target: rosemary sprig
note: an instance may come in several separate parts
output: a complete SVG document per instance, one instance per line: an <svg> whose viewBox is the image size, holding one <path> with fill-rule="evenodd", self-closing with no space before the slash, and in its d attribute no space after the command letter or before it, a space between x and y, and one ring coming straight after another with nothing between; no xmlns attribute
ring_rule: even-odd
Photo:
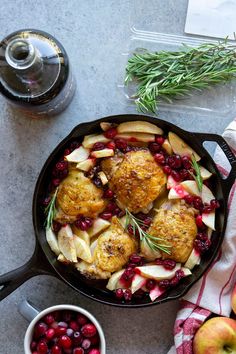
<svg viewBox="0 0 236 354"><path fill-rule="evenodd" d="M56 213L56 210L55 203L58 190L58 188L56 188L55 192L52 197L49 204L48 205L45 209L45 213L47 216L45 224L46 224L46 228L47 230L51 228L54 217Z"/></svg>
<svg viewBox="0 0 236 354"><path fill-rule="evenodd" d="M201 193L203 185L203 180L201 174L199 164L198 164L194 155L193 153L191 158L192 162L192 166L194 169L196 173L196 174L191 173L192 176L195 180L197 184L198 188Z"/></svg>
<svg viewBox="0 0 236 354"><path fill-rule="evenodd" d="M145 224L143 221L137 218L131 213L130 213L128 209L126 209L126 215L125 230L129 229L128 228L128 225L131 225L133 230L134 234L138 234L140 241L142 241L146 242L149 247L154 251L160 250L168 254L172 254L170 250L171 246L165 244L159 243L159 241L161 242L165 241L161 238L152 236L142 229L141 226L144 226Z"/></svg>
<svg viewBox="0 0 236 354"><path fill-rule="evenodd" d="M136 92L133 96L138 110L142 112L150 111L155 113L158 107L160 100L165 100L171 103L173 98L191 95L191 90L195 89L200 91L213 85L226 81L235 77L236 71L236 55L235 53L236 45L229 44L227 38L224 41L216 43L209 43L194 47L183 45L183 49L175 52L167 51L135 53L129 58L126 69L125 85L132 81L138 84Z"/></svg>

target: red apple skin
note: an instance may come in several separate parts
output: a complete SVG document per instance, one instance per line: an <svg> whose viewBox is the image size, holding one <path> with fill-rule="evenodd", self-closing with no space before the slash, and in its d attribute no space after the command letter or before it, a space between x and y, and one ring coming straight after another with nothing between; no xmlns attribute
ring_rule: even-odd
<svg viewBox="0 0 236 354"><path fill-rule="evenodd" d="M234 313L236 314L236 284L235 284L232 294L231 302L231 306Z"/></svg>
<svg viewBox="0 0 236 354"><path fill-rule="evenodd" d="M193 354L223 354L236 353L236 321L230 318L222 317L215 317L205 322L199 329L195 335L193 342ZM231 351L228 350L231 349Z"/></svg>

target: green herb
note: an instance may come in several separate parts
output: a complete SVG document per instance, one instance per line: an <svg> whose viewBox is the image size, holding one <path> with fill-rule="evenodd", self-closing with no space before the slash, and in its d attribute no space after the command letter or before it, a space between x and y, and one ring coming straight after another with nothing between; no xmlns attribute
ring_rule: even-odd
<svg viewBox="0 0 236 354"><path fill-rule="evenodd" d="M55 205L57 193L58 192L58 188L56 188L55 192L52 197L49 204L48 205L45 209L45 214L47 215L46 222L46 228L47 230L51 228L54 217L56 213L56 209Z"/></svg>
<svg viewBox="0 0 236 354"><path fill-rule="evenodd" d="M129 225L131 225L133 230L134 234L139 236L141 242L145 241L150 248L154 251L160 250L168 254L172 254L169 248L172 247L165 244L159 243L160 240L160 242L165 241L161 238L155 237L149 234L141 228L143 227L141 226L146 226L144 222L141 220L137 218L131 213L130 213L128 209L126 209L126 216L125 229L127 232L128 226Z"/></svg>
<svg viewBox="0 0 236 354"><path fill-rule="evenodd" d="M143 112L150 111L155 113L159 103L163 99L171 103L173 98L190 95L192 89L200 91L212 85L224 82L235 77L236 69L236 54L235 52L236 46L229 44L227 39L221 42L203 44L195 48L184 45L182 50L174 52L168 51L136 53L129 59L126 68L126 72L125 85L132 81L136 82L138 85L136 92L132 97L135 98L135 102L139 111Z"/></svg>
<svg viewBox="0 0 236 354"><path fill-rule="evenodd" d="M191 157L192 162L192 166L194 169L196 173L197 174L192 174L191 172L191 174L194 178L197 184L198 188L201 193L203 185L203 180L201 174L200 168L198 163L197 162L195 157L193 153L192 155L192 159Z"/></svg>

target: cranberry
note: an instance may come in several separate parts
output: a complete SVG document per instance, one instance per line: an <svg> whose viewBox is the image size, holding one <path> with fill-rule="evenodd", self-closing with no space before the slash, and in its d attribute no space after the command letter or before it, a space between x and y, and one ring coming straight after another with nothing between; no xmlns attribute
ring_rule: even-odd
<svg viewBox="0 0 236 354"><path fill-rule="evenodd" d="M51 197L47 197L42 201L42 205L45 207L47 207L49 204L51 200Z"/></svg>
<svg viewBox="0 0 236 354"><path fill-rule="evenodd" d="M126 213L125 210L120 210L119 214L118 215L119 218L123 217Z"/></svg>
<svg viewBox="0 0 236 354"><path fill-rule="evenodd" d="M160 151L161 150L161 146L157 143L156 142L152 142L150 143L149 143L148 147L151 152L152 153L154 154Z"/></svg>
<svg viewBox="0 0 236 354"><path fill-rule="evenodd" d="M182 159L182 164L185 169L189 170L192 166L191 159L187 156L183 156Z"/></svg>
<svg viewBox="0 0 236 354"><path fill-rule="evenodd" d="M203 240L196 239L194 242L194 246L200 253L204 253L205 252L210 248L211 242L208 238L206 241L201 241Z"/></svg>
<svg viewBox="0 0 236 354"><path fill-rule="evenodd" d="M86 350L90 348L91 344L91 341L88 339L84 339L82 342L81 347L82 345L82 348Z"/></svg>
<svg viewBox="0 0 236 354"><path fill-rule="evenodd" d="M67 148L66 150L65 148L64 155L65 156L66 156L70 154L71 152L71 150Z"/></svg>
<svg viewBox="0 0 236 354"><path fill-rule="evenodd" d="M210 205L204 205L203 209L203 213L211 213L213 211L213 207Z"/></svg>
<svg viewBox="0 0 236 354"><path fill-rule="evenodd" d="M197 239L202 240L200 241L204 241L208 240L208 237L206 233L200 232L202 233L198 233L197 235Z"/></svg>
<svg viewBox="0 0 236 354"><path fill-rule="evenodd" d="M117 290L116 288L115 294L116 298L120 300L121 299L123 299L124 294L123 293L123 289L119 288Z"/></svg>
<svg viewBox="0 0 236 354"><path fill-rule="evenodd" d="M163 265L164 261L165 260L163 260L159 258L160 259L156 259L155 262L157 265Z"/></svg>
<svg viewBox="0 0 236 354"><path fill-rule="evenodd" d="M88 354L100 354L100 350L96 349L91 349L93 350L90 350Z"/></svg>
<svg viewBox="0 0 236 354"><path fill-rule="evenodd" d="M111 219L112 215L112 213L111 212L107 212L106 211L102 212L99 216L101 216L99 217L105 220L107 220Z"/></svg>
<svg viewBox="0 0 236 354"><path fill-rule="evenodd" d="M124 281L128 281L132 280L135 274L134 270L132 270L134 269L130 267L126 269L123 273L121 277Z"/></svg>
<svg viewBox="0 0 236 354"><path fill-rule="evenodd" d="M170 280L166 279L163 280L162 279L159 283L159 285L161 288L165 288L166 289L170 287Z"/></svg>
<svg viewBox="0 0 236 354"><path fill-rule="evenodd" d="M82 335L85 337L89 338L94 336L95 334L96 336L97 330L94 324L85 324L81 329Z"/></svg>
<svg viewBox="0 0 236 354"><path fill-rule="evenodd" d="M60 346L64 348L62 349L66 349L71 347L72 345L72 341L70 337L66 335L62 335L59 339L58 343L59 345Z"/></svg>
<svg viewBox="0 0 236 354"><path fill-rule="evenodd" d="M144 297L145 293L142 289L138 289L133 295L134 298L137 299L142 299Z"/></svg>
<svg viewBox="0 0 236 354"><path fill-rule="evenodd" d="M48 351L48 347L45 341L40 341L37 346L37 350L39 354L46 354Z"/></svg>
<svg viewBox="0 0 236 354"><path fill-rule="evenodd" d="M62 354L62 350L61 349L58 345L54 345L51 349L51 353L54 354Z"/></svg>
<svg viewBox="0 0 236 354"><path fill-rule="evenodd" d="M180 182L181 181L181 177L179 173L177 171L173 170L171 171L171 175L176 182Z"/></svg>
<svg viewBox="0 0 236 354"><path fill-rule="evenodd" d="M169 167L171 166L165 165L163 168L163 172L168 175L170 175L172 171L173 170Z"/></svg>
<svg viewBox="0 0 236 354"><path fill-rule="evenodd" d="M103 133L106 138L109 139L113 139L117 134L117 129L115 128L111 128L109 129Z"/></svg>
<svg viewBox="0 0 236 354"><path fill-rule="evenodd" d="M96 176L93 180L94 185L98 188L102 188L103 186L101 179L97 177Z"/></svg>
<svg viewBox="0 0 236 354"><path fill-rule="evenodd" d="M202 215L197 215L196 219L195 219L197 227L201 229L202 227L203 229L204 225L202 219Z"/></svg>
<svg viewBox="0 0 236 354"><path fill-rule="evenodd" d="M103 194L104 198L110 199L111 198L113 198L114 194L112 190L110 189L108 189L104 191L104 196Z"/></svg>
<svg viewBox="0 0 236 354"><path fill-rule="evenodd" d="M70 337L72 337L74 333L74 330L70 328L67 328L66 335Z"/></svg>
<svg viewBox="0 0 236 354"><path fill-rule="evenodd" d="M116 147L116 146L115 142L111 141L106 144L106 148L114 150Z"/></svg>
<svg viewBox="0 0 236 354"><path fill-rule="evenodd" d="M93 222L93 219L92 219L88 217L79 216L78 220L75 221L75 226L83 231L85 231L92 226Z"/></svg>
<svg viewBox="0 0 236 354"><path fill-rule="evenodd" d="M37 342L36 341L32 341L30 345L30 347L31 351L32 351L36 350L37 346Z"/></svg>
<svg viewBox="0 0 236 354"><path fill-rule="evenodd" d="M84 354L84 349L80 347L76 347L78 348L74 348L73 353L74 354Z"/></svg>
<svg viewBox="0 0 236 354"><path fill-rule="evenodd" d="M130 235L134 235L134 232L133 227L130 223L127 227L127 230Z"/></svg>
<svg viewBox="0 0 236 354"><path fill-rule="evenodd" d="M180 280L181 279L185 276L184 271L181 269L177 270L175 273L175 277Z"/></svg>
<svg viewBox="0 0 236 354"><path fill-rule="evenodd" d="M176 155L169 156L167 159L167 163L171 168L175 169L179 169L182 165L182 161L181 156L176 154Z"/></svg>
<svg viewBox="0 0 236 354"><path fill-rule="evenodd" d="M56 332L55 333L55 329L51 328L47 330L45 334L46 338L50 340L51 339L53 338Z"/></svg>
<svg viewBox="0 0 236 354"><path fill-rule="evenodd" d="M170 286L174 286L173 287L177 285L179 282L179 280L176 276L174 277L170 280Z"/></svg>
<svg viewBox="0 0 236 354"><path fill-rule="evenodd" d="M78 323L75 321L70 321L69 324L69 326L72 330L77 331L78 331L80 327Z"/></svg>
<svg viewBox="0 0 236 354"><path fill-rule="evenodd" d="M40 322L36 325L35 330L35 332L34 333L36 338L40 338L39 337L44 335L46 332L48 328L49 327L45 324L47 323L41 322Z"/></svg>
<svg viewBox="0 0 236 354"><path fill-rule="evenodd" d="M74 332L73 338L72 338L74 346L75 345L80 345L80 342L81 344L83 338L81 333L79 331L75 331L77 332Z"/></svg>
<svg viewBox="0 0 236 354"><path fill-rule="evenodd" d="M165 158L163 154L161 153L156 153L154 156L155 161L159 164L164 165L165 163Z"/></svg>
<svg viewBox="0 0 236 354"><path fill-rule="evenodd" d="M181 169L179 172L181 178L184 179L188 179L189 177L189 171L186 169Z"/></svg>
<svg viewBox="0 0 236 354"><path fill-rule="evenodd" d="M165 139L163 136L158 135L155 137L155 141L160 145L162 145L164 143Z"/></svg>
<svg viewBox="0 0 236 354"><path fill-rule="evenodd" d="M74 141L70 144L70 148L72 151L80 147L82 145L76 141Z"/></svg>
<svg viewBox="0 0 236 354"><path fill-rule="evenodd" d="M194 196L190 195L188 195L184 197L185 202L188 204L192 205L194 200Z"/></svg>
<svg viewBox="0 0 236 354"><path fill-rule="evenodd" d="M90 338L91 344L93 346L95 346L99 344L100 340L99 335L98 334Z"/></svg>
<svg viewBox="0 0 236 354"><path fill-rule="evenodd" d="M146 284L146 287L149 291L155 288L156 284L156 281L151 279L149 279L147 280L145 286Z"/></svg>
<svg viewBox="0 0 236 354"><path fill-rule="evenodd" d="M56 169L60 171L62 171L68 169L68 162L64 160L59 162L56 164Z"/></svg>
<svg viewBox="0 0 236 354"><path fill-rule="evenodd" d="M58 321L58 326L61 327L69 328L68 327L68 323L61 321L59 323Z"/></svg>
<svg viewBox="0 0 236 354"><path fill-rule="evenodd" d="M116 148L121 150L125 150L126 149L128 144L127 143L124 139L118 138L120 139L117 139L115 140Z"/></svg>
<svg viewBox="0 0 236 354"><path fill-rule="evenodd" d="M195 196L193 202L193 204L194 208L201 211L203 208L203 203L200 197Z"/></svg>
<svg viewBox="0 0 236 354"><path fill-rule="evenodd" d="M142 259L142 257L136 254L132 254L129 258L130 262L137 264L139 264Z"/></svg>
<svg viewBox="0 0 236 354"><path fill-rule="evenodd" d="M66 334L67 328L66 327L62 327L58 326L60 327L55 328L56 334L57 336L61 336Z"/></svg>
<svg viewBox="0 0 236 354"><path fill-rule="evenodd" d="M150 226L152 222L152 218L147 216L143 221L143 222L146 226Z"/></svg>
<svg viewBox="0 0 236 354"><path fill-rule="evenodd" d="M59 178L56 178L52 180L52 182L55 187L59 186L60 182L61 182Z"/></svg>
<svg viewBox="0 0 236 354"><path fill-rule="evenodd" d="M170 270L174 269L176 265L176 262L173 260L169 259L165 259L163 262L163 265L165 269Z"/></svg>
<svg viewBox="0 0 236 354"><path fill-rule="evenodd" d="M77 320L78 324L82 326L88 322L88 320L86 316L82 314L78 314L77 316Z"/></svg>
<svg viewBox="0 0 236 354"><path fill-rule="evenodd" d="M220 207L220 204L218 200L214 199L213 198L210 202L211 207L214 209L216 209Z"/></svg>
<svg viewBox="0 0 236 354"><path fill-rule="evenodd" d="M97 142L93 145L92 150L96 151L101 150L103 150L105 148L105 144L101 142Z"/></svg>
<svg viewBox="0 0 236 354"><path fill-rule="evenodd" d="M131 301L132 297L132 293L130 289L125 289L124 292L124 298L126 302Z"/></svg>

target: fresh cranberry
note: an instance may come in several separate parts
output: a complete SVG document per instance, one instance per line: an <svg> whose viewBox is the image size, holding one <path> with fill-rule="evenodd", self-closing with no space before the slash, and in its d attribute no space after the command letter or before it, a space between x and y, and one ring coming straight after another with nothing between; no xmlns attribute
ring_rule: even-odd
<svg viewBox="0 0 236 354"><path fill-rule="evenodd" d="M71 152L71 150L67 148L66 150L65 148L64 155L65 156L66 156L70 154Z"/></svg>
<svg viewBox="0 0 236 354"><path fill-rule="evenodd" d="M180 280L181 279L185 276L184 271L182 269L178 269L175 273L175 277Z"/></svg>
<svg viewBox="0 0 236 354"><path fill-rule="evenodd" d="M191 159L187 156L183 156L182 159L182 163L184 168L188 170L192 167Z"/></svg>
<svg viewBox="0 0 236 354"><path fill-rule="evenodd" d="M130 262L137 264L139 264L142 259L142 257L136 254L132 254L129 258Z"/></svg>
<svg viewBox="0 0 236 354"><path fill-rule="evenodd" d="M204 205L203 210L202 209L203 213L207 213L207 214L212 212L213 211L213 207L210 205Z"/></svg>
<svg viewBox="0 0 236 354"><path fill-rule="evenodd" d="M156 143L160 144L158 145L163 145L163 144L165 140L165 138L163 136L157 135L155 138Z"/></svg>
<svg viewBox="0 0 236 354"><path fill-rule="evenodd" d="M56 178L52 180L52 182L55 187L59 186L59 185L61 181L59 178Z"/></svg>
<svg viewBox="0 0 236 354"><path fill-rule="evenodd" d="M163 167L163 172L168 175L170 175L172 171L173 170L169 167L171 166L166 165L164 166Z"/></svg>
<svg viewBox="0 0 236 354"><path fill-rule="evenodd" d="M179 282L179 280L176 276L174 277L170 280L170 286L174 286L173 287L177 285Z"/></svg>
<svg viewBox="0 0 236 354"><path fill-rule="evenodd" d="M203 208L203 203L201 198L196 196L195 195L193 202L193 204L194 208L201 211Z"/></svg>
<svg viewBox="0 0 236 354"><path fill-rule="evenodd" d="M159 164L164 165L165 163L165 158L163 154L161 153L156 153L154 156L155 161Z"/></svg>
<svg viewBox="0 0 236 354"><path fill-rule="evenodd" d="M194 246L200 253L204 253L205 252L209 249L211 245L211 242L208 238L206 241L202 241L198 239L197 238L194 242Z"/></svg>
<svg viewBox="0 0 236 354"><path fill-rule="evenodd" d="M103 133L106 138L109 139L113 139L117 134L117 129L115 128L111 128L109 129Z"/></svg>
<svg viewBox="0 0 236 354"><path fill-rule="evenodd" d="M189 171L186 169L181 169L179 172L181 179L184 179L182 180L187 179L189 178Z"/></svg>
<svg viewBox="0 0 236 354"><path fill-rule="evenodd" d="M194 196L190 195L188 195L184 197L185 202L188 204L192 205L194 201Z"/></svg>
<svg viewBox="0 0 236 354"><path fill-rule="evenodd" d="M68 167L68 162L64 160L59 162L56 164L56 169L60 171L66 170Z"/></svg>
<svg viewBox="0 0 236 354"><path fill-rule="evenodd" d="M220 204L218 200L214 199L213 198L210 202L211 207L214 209L216 209L220 207Z"/></svg>
<svg viewBox="0 0 236 354"><path fill-rule="evenodd" d="M51 349L51 353L54 354L62 354L62 350L61 349L58 345L54 345Z"/></svg>
<svg viewBox="0 0 236 354"><path fill-rule="evenodd" d="M116 148L121 150L125 150L126 149L128 144L127 144L126 140L120 138L115 140Z"/></svg>
<svg viewBox="0 0 236 354"><path fill-rule="evenodd" d="M120 214L121 210L119 207L116 207L113 212L113 215L118 216Z"/></svg>
<svg viewBox="0 0 236 354"><path fill-rule="evenodd" d="M45 334L46 338L50 340L51 339L53 338L56 332L55 333L55 329L51 328L47 330Z"/></svg>
<svg viewBox="0 0 236 354"><path fill-rule="evenodd" d="M51 197L47 197L42 201L42 205L45 207L47 207L49 204L51 200Z"/></svg>
<svg viewBox="0 0 236 354"><path fill-rule="evenodd" d="M130 223L127 227L127 230L130 235L134 235L134 232L133 227Z"/></svg>
<svg viewBox="0 0 236 354"><path fill-rule="evenodd" d="M161 146L157 143L156 142L152 142L150 143L149 143L148 147L151 152L152 153L154 154L159 152L161 150Z"/></svg>
<svg viewBox="0 0 236 354"><path fill-rule="evenodd" d="M164 288L166 289L170 287L170 280L166 279L162 280L159 282L159 287Z"/></svg>
<svg viewBox="0 0 236 354"><path fill-rule="evenodd" d="M126 269L123 273L121 277L123 280L127 282L128 281L132 280L135 274L134 270L132 270L134 269L130 267Z"/></svg>
<svg viewBox="0 0 236 354"><path fill-rule="evenodd" d="M82 314L78 314L77 316L77 320L78 324L82 326L87 323L88 323L88 320L86 316Z"/></svg>
<svg viewBox="0 0 236 354"><path fill-rule="evenodd" d="M93 145L92 150L96 151L105 149L105 144L101 142L97 142Z"/></svg>
<svg viewBox="0 0 236 354"><path fill-rule="evenodd" d="M165 259L163 262L163 265L165 269L170 270L174 269L176 265L176 262L173 260L169 259Z"/></svg>
<svg viewBox="0 0 236 354"><path fill-rule="evenodd" d="M80 327L78 323L75 321L70 321L69 324L69 328L70 328L75 331L78 331Z"/></svg>
<svg viewBox="0 0 236 354"><path fill-rule="evenodd" d="M176 154L176 155L169 156L167 159L167 163L171 168L175 169L179 169L182 165L182 161L181 156Z"/></svg>
<svg viewBox="0 0 236 354"><path fill-rule="evenodd" d="M74 348L73 353L74 354L84 354L84 349L80 347L76 347L78 348Z"/></svg>
<svg viewBox="0 0 236 354"><path fill-rule="evenodd" d="M99 217L105 220L108 220L112 218L112 213L111 212L107 212L106 211L102 212L99 216L101 216Z"/></svg>
<svg viewBox="0 0 236 354"><path fill-rule="evenodd" d="M104 196L103 194L104 198L105 198L109 199L114 197L114 194L112 190L110 189L108 189L104 191Z"/></svg>
<svg viewBox="0 0 236 354"><path fill-rule="evenodd" d="M100 354L100 350L93 348L95 349L91 349L88 354Z"/></svg>
<svg viewBox="0 0 236 354"><path fill-rule="evenodd" d="M61 327L69 328L68 327L68 323L61 321L59 323L58 321L58 326Z"/></svg>
<svg viewBox="0 0 236 354"><path fill-rule="evenodd" d="M132 300L132 293L130 289L125 289L124 292L124 298L126 302L127 300L127 302Z"/></svg>
<svg viewBox="0 0 236 354"><path fill-rule="evenodd" d="M141 289L138 289L135 293L134 292L132 296L136 299L142 299L144 297L145 293L145 291Z"/></svg>
<svg viewBox="0 0 236 354"><path fill-rule="evenodd" d="M74 333L74 330L70 328L67 328L66 335L70 337L72 337Z"/></svg>
<svg viewBox="0 0 236 354"><path fill-rule="evenodd" d="M58 343L59 345L60 346L64 348L62 349L66 349L71 347L72 345L72 341L70 337L66 335L62 335L59 339Z"/></svg>
<svg viewBox="0 0 236 354"><path fill-rule="evenodd" d="M88 217L79 216L77 220L75 222L75 226L83 231L85 231L91 227L93 223L93 219L92 219Z"/></svg>
<svg viewBox="0 0 236 354"><path fill-rule="evenodd" d="M96 336L97 330L94 324L85 324L81 329L82 335L85 337L89 338L94 336L95 334Z"/></svg>
<svg viewBox="0 0 236 354"><path fill-rule="evenodd" d="M40 322L36 325L34 333L35 334L35 338L39 338L39 337L44 335L46 332L48 328L47 324L43 322Z"/></svg>
<svg viewBox="0 0 236 354"><path fill-rule="evenodd" d="M82 342L81 347L82 345L82 348L86 350L90 348L91 344L91 341L88 339L84 339Z"/></svg>
<svg viewBox="0 0 236 354"><path fill-rule="evenodd" d="M37 346L37 342L36 341L32 341L30 345L30 347L31 351L32 351L36 350Z"/></svg>
<svg viewBox="0 0 236 354"><path fill-rule="evenodd" d="M81 333L79 331L75 331L77 332L74 332L72 339L73 340L73 344L77 346L77 345L81 345L79 344L81 343L83 338Z"/></svg>
<svg viewBox="0 0 236 354"><path fill-rule="evenodd" d="M150 291L150 290L154 289L156 285L156 281L152 279L148 279L146 282L146 284L145 284L147 289Z"/></svg>
<svg viewBox="0 0 236 354"><path fill-rule="evenodd" d="M96 176L93 180L94 185L98 188L102 188L103 186L101 179L97 177Z"/></svg>
<svg viewBox="0 0 236 354"><path fill-rule="evenodd" d="M171 171L171 175L176 182L180 182L181 181L181 177L179 173L177 171L173 170Z"/></svg>
<svg viewBox="0 0 236 354"><path fill-rule="evenodd" d="M93 346L97 346L99 344L100 340L99 336L97 333L96 335L90 338L91 344Z"/></svg>
<svg viewBox="0 0 236 354"><path fill-rule="evenodd" d="M147 216L146 216L144 220L143 219L143 223L147 226L150 226L152 222L152 218Z"/></svg>
<svg viewBox="0 0 236 354"><path fill-rule="evenodd" d="M57 336L61 336L66 334L67 327L66 329L66 327L62 327L58 326L59 327L55 328L56 334Z"/></svg>
<svg viewBox="0 0 236 354"><path fill-rule="evenodd" d="M76 141L74 141L70 144L70 148L72 151L80 147L82 145Z"/></svg>
<svg viewBox="0 0 236 354"><path fill-rule="evenodd" d="M115 294L116 298L120 300L123 299L124 294L123 293L123 289L119 288L117 290L116 288Z"/></svg>
<svg viewBox="0 0 236 354"><path fill-rule="evenodd" d="M106 144L106 148L114 150L116 147L116 146L115 142L111 141Z"/></svg>
<svg viewBox="0 0 236 354"><path fill-rule="evenodd" d="M196 220L196 224L199 229L200 227L200 229L204 227L204 225L202 219L202 215L197 215L196 219L194 220Z"/></svg>
<svg viewBox="0 0 236 354"><path fill-rule="evenodd" d="M164 261L165 260L163 260L159 258L160 259L156 259L155 262L157 265L163 265Z"/></svg>
<svg viewBox="0 0 236 354"><path fill-rule="evenodd" d="M48 351L48 347L45 341L40 341L37 346L37 350L39 354L46 354Z"/></svg>
<svg viewBox="0 0 236 354"><path fill-rule="evenodd" d="M120 210L118 215L116 215L120 218L122 217L126 214L125 210Z"/></svg>
<svg viewBox="0 0 236 354"><path fill-rule="evenodd" d="M209 240L208 239L208 237L206 233L201 232L197 234L197 239L203 241Z"/></svg>

